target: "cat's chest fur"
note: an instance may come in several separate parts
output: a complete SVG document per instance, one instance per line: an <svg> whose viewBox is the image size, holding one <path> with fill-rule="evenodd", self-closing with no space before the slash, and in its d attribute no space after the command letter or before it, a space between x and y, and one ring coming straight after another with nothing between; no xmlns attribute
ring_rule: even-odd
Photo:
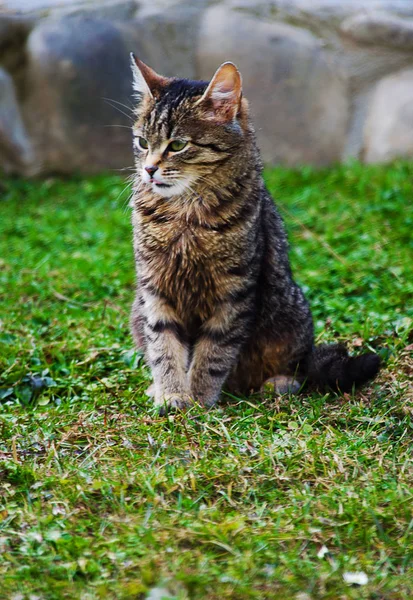
<svg viewBox="0 0 413 600"><path fill-rule="evenodd" d="M214 307L228 295L233 285L233 278L228 274L232 267L236 268L240 261L246 245L232 235L228 235L207 226L192 224L181 218L160 218L152 214L146 215L136 211L134 219L135 245L137 256L138 278L151 281L151 287L174 301L179 312L183 314L190 310L203 318L207 318L212 314Z"/></svg>

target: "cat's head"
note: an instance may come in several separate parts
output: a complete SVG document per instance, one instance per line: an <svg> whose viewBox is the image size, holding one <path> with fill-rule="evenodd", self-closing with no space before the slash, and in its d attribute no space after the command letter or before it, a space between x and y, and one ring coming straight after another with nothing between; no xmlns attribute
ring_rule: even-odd
<svg viewBox="0 0 413 600"><path fill-rule="evenodd" d="M228 161L238 152L242 155L248 133L247 103L242 97L241 76L235 65L229 62L220 66L210 83L163 77L159 75L132 54L133 87L137 101L136 121L133 127L134 145L137 172L142 184L152 191L166 198L197 190L201 186L213 185L217 171L229 167Z"/></svg>

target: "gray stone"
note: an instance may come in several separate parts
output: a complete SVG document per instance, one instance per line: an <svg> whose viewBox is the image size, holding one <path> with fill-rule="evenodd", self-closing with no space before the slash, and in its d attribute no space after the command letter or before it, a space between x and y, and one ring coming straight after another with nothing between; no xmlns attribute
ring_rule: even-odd
<svg viewBox="0 0 413 600"><path fill-rule="evenodd" d="M73 15L43 21L31 34L28 41L28 77L30 94L23 107L30 132L35 141L42 171L73 172L96 172L106 169L120 169L133 165L130 127L133 104L129 60L129 52L133 51L154 68L167 75L195 76L194 50L196 33L196 23L200 13L200 8L172 8L162 12L151 11L129 22L113 22L103 19Z"/></svg>
<svg viewBox="0 0 413 600"><path fill-rule="evenodd" d="M28 14L39 18L53 14L55 16L63 16L69 14L88 16L98 16L110 19L121 20L131 18L139 5L137 1L133 0L3 0L4 5L10 14Z"/></svg>
<svg viewBox="0 0 413 600"><path fill-rule="evenodd" d="M35 20L25 16L5 14L0 14L0 66L14 78L14 83L18 90L24 87L24 76L25 44L28 36L35 23Z"/></svg>
<svg viewBox="0 0 413 600"><path fill-rule="evenodd" d="M190 1L177 3L172 2L170 6L157 7L152 4L144 7L138 14L133 25L139 37L139 41L148 62L152 68L166 76L177 76L191 78L196 76L195 50L198 42L198 34L200 21L204 8L208 3L204 0L199 0L195 3Z"/></svg>
<svg viewBox="0 0 413 600"><path fill-rule="evenodd" d="M317 23L328 23L330 27L338 26L346 18L365 11L379 11L402 16L413 16L413 3L405 0L258 0L224 0L226 6L255 16L259 16L278 21L293 21L307 27Z"/></svg>
<svg viewBox="0 0 413 600"><path fill-rule="evenodd" d="M32 174L34 167L34 156L32 146L25 130L24 124L21 117L12 79L3 69L0 69L0 168L7 173L19 172L28 175Z"/></svg>
<svg viewBox="0 0 413 600"><path fill-rule="evenodd" d="M293 165L304 163L323 165L340 160L345 144L348 116L346 83L332 57L323 47L322 42L303 29L280 23L270 23L218 6L209 9L204 16L200 32L198 52L198 74L208 80L223 61L231 60L237 64L242 74L245 93L251 104L251 108L265 162Z"/></svg>
<svg viewBox="0 0 413 600"><path fill-rule="evenodd" d="M72 3L67 2L60 10L53 11L57 17L68 16L76 16L97 18L101 18L113 21L126 21L133 18L136 12L138 5L135 0L101 0L100 2L90 1L86 2Z"/></svg>
<svg viewBox="0 0 413 600"><path fill-rule="evenodd" d="M24 105L24 110L31 135L36 141L36 146L42 170L69 173L74 171L91 172L129 167L133 161L130 138L131 112L131 78L129 64L129 51L140 52L138 39L131 28L101 19L66 17L60 19L45 21L33 31L28 40L28 84L29 96Z"/></svg>
<svg viewBox="0 0 413 600"><path fill-rule="evenodd" d="M32 28L34 24L34 20L24 16L8 14L0 14L0 48L4 49L4 46L15 42L16 37L25 39Z"/></svg>
<svg viewBox="0 0 413 600"><path fill-rule="evenodd" d="M2 3L6 10L11 11L25 12L26 13L39 10L42 10L59 7L68 3L67 0L3 0Z"/></svg>
<svg viewBox="0 0 413 600"><path fill-rule="evenodd" d="M358 43L372 45L385 46L408 52L413 49L413 20L409 19L396 17L390 14L375 12L358 14L345 20L341 25L340 29L342 33Z"/></svg>
<svg viewBox="0 0 413 600"><path fill-rule="evenodd" d="M369 108L364 129L364 140L363 157L367 163L386 162L401 157L413 158L413 69L407 69L383 79L377 86L372 98Z"/></svg>
<svg viewBox="0 0 413 600"><path fill-rule="evenodd" d="M375 124L376 115L383 110L382 95L392 96L389 86L408 95L406 82L400 83L400 71L413 69L413 1L397 0L0 0L0 66L13 78L4 85L15 95L6 102L16 110L10 123L18 123L15 133L5 121L4 96L0 117L2 141L0 163L5 168L27 173L29 167L40 172L89 172L127 167L132 164L130 133L131 92L128 53L132 50L156 70L165 75L209 79L222 61L231 60L237 63L243 73L245 93L249 99L265 161L293 165L299 163L326 164L349 156L386 161L388 156L409 154L407 135L400 131L402 121L409 132L406 111L392 97L383 120Z"/></svg>

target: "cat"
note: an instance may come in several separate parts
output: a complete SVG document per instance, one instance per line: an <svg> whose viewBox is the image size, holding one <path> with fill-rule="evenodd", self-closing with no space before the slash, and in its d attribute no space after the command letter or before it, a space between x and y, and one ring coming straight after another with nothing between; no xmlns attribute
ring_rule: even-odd
<svg viewBox="0 0 413 600"><path fill-rule="evenodd" d="M343 392L374 378L379 369L379 357L373 352L350 358L345 347L339 344L315 346L312 316L303 292L293 279L289 262L287 240L283 223L262 178L262 164L238 69L230 61L220 65L210 83L162 77L132 54L133 85L136 102L133 142L136 168L133 196L134 249L138 281L136 296L132 310L132 332L137 346L142 348L153 375L152 395L162 414L169 409L183 409L195 402L209 408L216 403L223 387L237 394L260 390L266 381L271 381L276 392L297 392L304 381Z"/></svg>

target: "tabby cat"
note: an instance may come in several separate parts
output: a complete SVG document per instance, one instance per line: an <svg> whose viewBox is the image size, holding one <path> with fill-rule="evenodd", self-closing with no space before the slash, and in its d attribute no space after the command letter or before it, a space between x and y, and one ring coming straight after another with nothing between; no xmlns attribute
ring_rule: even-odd
<svg viewBox="0 0 413 600"><path fill-rule="evenodd" d="M262 176L262 164L246 100L242 95L241 76L234 64L227 62L218 69L210 83L162 77L132 54L133 85L137 102L133 135L136 169L133 202L134 247L138 278L138 285L132 313L132 329L136 344L143 349L154 379L151 392L161 412L171 408L183 408L195 401L208 408L216 403L223 386L235 393L248 393L271 379L277 392L296 391L304 381L346 392L374 377L379 370L379 357L372 353L351 358L342 345L315 345L311 312L302 291L292 278L283 223L265 186Z"/></svg>

